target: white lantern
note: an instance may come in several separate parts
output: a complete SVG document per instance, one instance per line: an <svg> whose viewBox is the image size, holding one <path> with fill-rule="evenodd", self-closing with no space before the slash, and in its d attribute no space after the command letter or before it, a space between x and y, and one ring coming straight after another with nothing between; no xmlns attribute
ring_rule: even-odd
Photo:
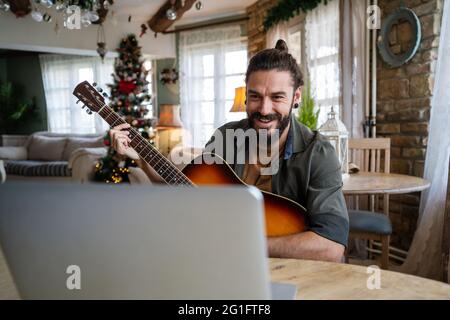
<svg viewBox="0 0 450 320"><path fill-rule="evenodd" d="M328 120L319 128L319 132L323 135L327 137L335 149L339 159L341 166L341 171L344 179L348 174L348 132L345 126L336 115L332 106L330 114L328 112Z"/></svg>

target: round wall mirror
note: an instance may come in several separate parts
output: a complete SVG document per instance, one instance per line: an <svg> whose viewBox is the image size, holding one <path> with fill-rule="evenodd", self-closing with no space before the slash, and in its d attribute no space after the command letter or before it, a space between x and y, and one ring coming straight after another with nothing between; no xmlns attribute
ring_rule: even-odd
<svg viewBox="0 0 450 320"><path fill-rule="evenodd" d="M380 35L378 38L378 48L381 56L386 63L392 67L398 67L406 63L413 58L420 46L421 38L421 26L420 21L416 14L410 9L401 7L388 16L383 22Z"/></svg>

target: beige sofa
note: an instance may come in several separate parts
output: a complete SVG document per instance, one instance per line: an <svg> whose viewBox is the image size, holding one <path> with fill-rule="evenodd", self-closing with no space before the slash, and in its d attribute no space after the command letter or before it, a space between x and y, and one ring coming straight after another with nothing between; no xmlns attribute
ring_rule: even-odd
<svg viewBox="0 0 450 320"><path fill-rule="evenodd" d="M87 134L63 134L44 132L36 132L28 137L24 145L16 146L6 146L0 147L0 160L2 160L6 173L7 180L66 180L78 182L87 182L93 180L95 164L98 160L106 155L107 149L103 144L103 135Z"/></svg>

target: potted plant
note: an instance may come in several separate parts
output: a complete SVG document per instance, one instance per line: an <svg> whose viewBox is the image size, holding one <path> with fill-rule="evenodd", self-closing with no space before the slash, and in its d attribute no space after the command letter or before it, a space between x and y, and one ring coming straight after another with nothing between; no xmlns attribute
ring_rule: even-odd
<svg viewBox="0 0 450 320"><path fill-rule="evenodd" d="M312 130L317 130L318 119L320 110L315 111L315 101L313 96L311 92L311 84L308 80L302 91L301 105L298 112L297 119L298 121L306 126Z"/></svg>
<svg viewBox="0 0 450 320"><path fill-rule="evenodd" d="M14 88L10 82L0 82L0 131L3 133L9 133L13 131L15 127L24 122L32 117L36 117L36 105L34 97L32 100L22 98L17 87Z"/></svg>

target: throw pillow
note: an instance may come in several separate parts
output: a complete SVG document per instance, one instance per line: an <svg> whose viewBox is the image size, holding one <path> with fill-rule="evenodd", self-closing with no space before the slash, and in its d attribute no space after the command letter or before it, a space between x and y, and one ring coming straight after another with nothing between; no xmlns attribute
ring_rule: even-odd
<svg viewBox="0 0 450 320"><path fill-rule="evenodd" d="M31 140L28 146L28 159L31 160L59 161L62 159L63 152L68 138L62 137L52 137L37 135L33 135Z"/></svg>

